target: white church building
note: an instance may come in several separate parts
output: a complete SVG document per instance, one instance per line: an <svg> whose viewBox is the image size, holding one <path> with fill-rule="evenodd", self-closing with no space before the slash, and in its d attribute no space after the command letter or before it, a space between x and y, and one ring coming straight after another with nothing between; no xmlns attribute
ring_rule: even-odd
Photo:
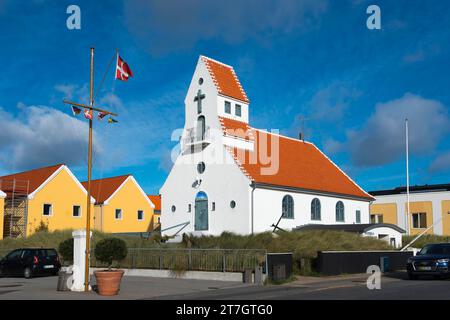
<svg viewBox="0 0 450 320"><path fill-rule="evenodd" d="M370 219L369 205L373 198L361 188L323 153L313 143L280 135L274 130L258 130L249 125L250 102L232 67L204 56L200 56L185 99L185 125L181 135L179 147L173 167L160 191L162 204L161 222L163 235L174 236L178 241L183 233L198 235L219 235L225 231L244 235L274 230L275 226L287 231L308 224L368 224Z"/></svg>

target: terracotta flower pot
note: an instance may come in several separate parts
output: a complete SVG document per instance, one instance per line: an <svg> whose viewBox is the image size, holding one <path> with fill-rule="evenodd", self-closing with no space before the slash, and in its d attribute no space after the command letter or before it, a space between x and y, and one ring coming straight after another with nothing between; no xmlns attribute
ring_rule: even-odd
<svg viewBox="0 0 450 320"><path fill-rule="evenodd" d="M124 271L122 270L103 270L101 271L95 271L94 274L96 278L98 289L98 294L106 296L110 296L117 295L120 289L120 284Z"/></svg>

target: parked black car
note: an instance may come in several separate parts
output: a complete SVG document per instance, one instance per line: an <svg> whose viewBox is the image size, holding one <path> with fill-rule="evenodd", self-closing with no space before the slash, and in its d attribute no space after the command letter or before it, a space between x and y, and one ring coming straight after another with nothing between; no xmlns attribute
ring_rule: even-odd
<svg viewBox="0 0 450 320"><path fill-rule="evenodd" d="M57 275L61 267L60 259L56 250L47 248L25 248L14 250L0 260L0 276L22 276L26 278L30 278L36 275Z"/></svg>
<svg viewBox="0 0 450 320"><path fill-rule="evenodd" d="M441 278L450 276L449 268L450 254L450 243L441 243L439 244L431 244L424 246L420 252L416 256L408 258L407 264L407 268L409 279L413 280L417 278L422 275L431 275L437 278Z"/></svg>

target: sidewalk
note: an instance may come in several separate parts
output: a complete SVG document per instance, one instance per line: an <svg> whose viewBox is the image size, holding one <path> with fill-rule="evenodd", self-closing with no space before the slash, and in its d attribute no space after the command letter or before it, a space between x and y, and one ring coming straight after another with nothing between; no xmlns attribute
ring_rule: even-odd
<svg viewBox="0 0 450 320"><path fill-rule="evenodd" d="M108 297L101 296L94 292L87 293L67 292L56 291L58 277L43 277L30 279L16 278L0 278L0 299L3 300L93 300L129 300L150 299L163 296L178 294L188 294L205 292L226 288L239 288L245 285L241 283L219 281L199 280L177 279L142 277L133 276L129 277L125 276L122 280L120 292L118 296ZM91 278L92 283L95 283L95 279Z"/></svg>

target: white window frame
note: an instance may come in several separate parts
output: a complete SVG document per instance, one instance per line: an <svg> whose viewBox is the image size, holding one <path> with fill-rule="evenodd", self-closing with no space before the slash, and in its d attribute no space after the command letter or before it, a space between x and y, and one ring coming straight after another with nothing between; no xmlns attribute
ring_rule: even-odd
<svg viewBox="0 0 450 320"><path fill-rule="evenodd" d="M72 205L72 217L75 218L81 218L82 216L82 206L80 205ZM77 207L75 206L79 207L79 214L80 215L76 216L73 215L74 211L74 207Z"/></svg>
<svg viewBox="0 0 450 320"><path fill-rule="evenodd" d="M361 224L361 211L362 210L358 209L356 210L355 211L355 223L357 224ZM358 214L359 212L359 216Z"/></svg>
<svg viewBox="0 0 450 320"><path fill-rule="evenodd" d="M427 214L426 212L414 212L416 213L411 213L411 223L412 229L419 229L423 230L427 228L428 227ZM421 221L420 217L422 214L425 215L425 226L423 227L421 227ZM413 216L416 215L418 216L417 223L418 221L418 226L416 227L414 227L414 220Z"/></svg>
<svg viewBox="0 0 450 320"><path fill-rule="evenodd" d="M382 223L384 222L384 219L383 214L373 213L374 214L370 214L370 221L371 219L370 223L372 223L372 217L375 217L373 223ZM383 221L381 222L380 221L380 217L381 217Z"/></svg>
<svg viewBox="0 0 450 320"><path fill-rule="evenodd" d="M42 215L42 216L46 217L50 217L53 216L53 204L47 203L43 203L42 210L43 208ZM50 214L48 215L44 214L45 210L44 209L45 205L49 205L50 207Z"/></svg>
<svg viewBox="0 0 450 320"><path fill-rule="evenodd" d="M140 221L144 221L145 219L145 214L144 210L139 210L141 209L137 210L137 220ZM139 216L139 212L142 212L142 217L140 220Z"/></svg>
<svg viewBox="0 0 450 320"><path fill-rule="evenodd" d="M115 220L123 220L123 210L120 208L116 208L115 211ZM117 218L117 210L120 210L120 218Z"/></svg>
<svg viewBox="0 0 450 320"><path fill-rule="evenodd" d="M242 117L242 105L239 104L235 104L235 110L234 115L238 117ZM238 115L238 111L239 109L239 113Z"/></svg>
<svg viewBox="0 0 450 320"><path fill-rule="evenodd" d="M232 105L230 101L225 101L224 104L224 113L226 114L230 114L231 116L232 112L232 108L231 107ZM229 106L229 112L227 112L227 106Z"/></svg>

